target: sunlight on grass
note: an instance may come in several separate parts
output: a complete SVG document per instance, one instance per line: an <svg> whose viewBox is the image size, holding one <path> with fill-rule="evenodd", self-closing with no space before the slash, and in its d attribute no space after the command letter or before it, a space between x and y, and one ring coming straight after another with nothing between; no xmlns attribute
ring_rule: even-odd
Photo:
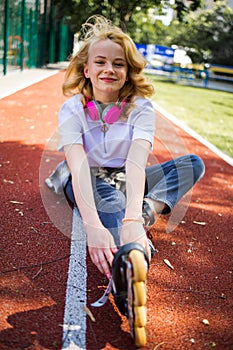
<svg viewBox="0 0 233 350"><path fill-rule="evenodd" d="M153 100L170 113L187 124L191 128L226 154L233 157L233 97L232 93L193 87L177 84L173 82L157 76L154 77L150 76L150 80L152 80L154 84L156 92Z"/></svg>

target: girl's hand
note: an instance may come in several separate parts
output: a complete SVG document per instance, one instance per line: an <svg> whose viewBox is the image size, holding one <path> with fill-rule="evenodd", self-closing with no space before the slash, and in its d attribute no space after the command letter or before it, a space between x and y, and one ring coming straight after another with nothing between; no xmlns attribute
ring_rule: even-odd
<svg viewBox="0 0 233 350"><path fill-rule="evenodd" d="M141 244L142 246L146 251L148 255L149 261L151 260L151 251L148 243L147 236L145 230L143 226L140 222L134 222L129 221L129 222L123 224L120 237L121 241L121 245L131 242L135 242Z"/></svg>
<svg viewBox="0 0 233 350"><path fill-rule="evenodd" d="M115 244L113 237L109 231L103 226L95 227L85 224L85 228L87 235L87 241L89 253L92 261L97 267L101 273L105 274L109 279L111 274L110 269L113 261L114 255L118 250Z"/></svg>

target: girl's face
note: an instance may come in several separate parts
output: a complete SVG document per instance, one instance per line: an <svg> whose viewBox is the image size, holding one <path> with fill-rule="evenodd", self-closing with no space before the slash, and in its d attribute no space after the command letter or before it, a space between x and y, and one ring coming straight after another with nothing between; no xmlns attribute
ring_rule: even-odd
<svg viewBox="0 0 233 350"><path fill-rule="evenodd" d="M95 43L90 47L89 52L88 61L84 68L84 74L86 78L90 78L92 84L93 90L93 98L103 103L114 102L118 101L119 91L124 85L127 79L127 75L128 67L123 48L118 44L109 39L105 39Z"/></svg>

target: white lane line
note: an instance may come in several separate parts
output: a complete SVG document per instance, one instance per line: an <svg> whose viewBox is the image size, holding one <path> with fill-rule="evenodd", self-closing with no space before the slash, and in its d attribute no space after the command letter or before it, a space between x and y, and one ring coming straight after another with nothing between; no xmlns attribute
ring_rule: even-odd
<svg viewBox="0 0 233 350"><path fill-rule="evenodd" d="M75 207L73 214L73 221L71 241L71 253L69 265L65 307L63 327L63 341L62 350L86 350L86 314L84 310L87 301L86 290L87 285L86 280L87 280L86 259L86 235L81 218L76 208Z"/></svg>
<svg viewBox="0 0 233 350"><path fill-rule="evenodd" d="M153 102L153 104L154 108L168 119L179 127L181 128L191 136L196 139L216 154L227 163L232 166L233 166L233 158L230 157L221 151L215 146L208 141L206 140L183 122L179 120L173 115L168 112L157 104L158 103Z"/></svg>

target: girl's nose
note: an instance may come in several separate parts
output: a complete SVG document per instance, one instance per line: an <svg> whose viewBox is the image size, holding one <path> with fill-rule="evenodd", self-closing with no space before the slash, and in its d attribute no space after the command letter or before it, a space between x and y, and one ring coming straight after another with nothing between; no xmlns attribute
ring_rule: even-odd
<svg viewBox="0 0 233 350"><path fill-rule="evenodd" d="M109 62L110 63L106 63L105 69L106 71L110 71L113 72L114 71L113 64Z"/></svg>

